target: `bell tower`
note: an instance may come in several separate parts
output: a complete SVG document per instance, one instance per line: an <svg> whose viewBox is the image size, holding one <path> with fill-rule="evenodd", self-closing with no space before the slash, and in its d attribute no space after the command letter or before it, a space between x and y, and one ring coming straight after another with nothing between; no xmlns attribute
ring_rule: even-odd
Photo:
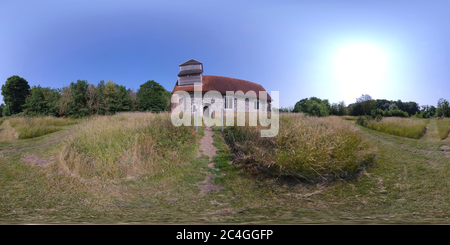
<svg viewBox="0 0 450 245"><path fill-rule="evenodd" d="M186 86L201 85L202 83L202 79L203 67L202 63L193 59L191 59L179 65L180 67L180 71L178 75L178 86Z"/></svg>

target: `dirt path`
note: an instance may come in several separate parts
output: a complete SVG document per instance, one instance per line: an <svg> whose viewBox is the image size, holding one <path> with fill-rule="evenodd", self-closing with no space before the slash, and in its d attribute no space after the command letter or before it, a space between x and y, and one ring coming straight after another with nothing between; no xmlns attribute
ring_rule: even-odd
<svg viewBox="0 0 450 245"><path fill-rule="evenodd" d="M209 160L212 161L213 156L216 155L217 148L213 145L213 133L211 127L206 127L204 131L204 135L200 142L200 147L197 157L200 157L202 153L208 156L209 156ZM199 151L201 150L202 152Z"/></svg>
<svg viewBox="0 0 450 245"><path fill-rule="evenodd" d="M216 155L217 148L213 145L213 133L211 127L206 127L204 131L204 135L200 142L200 148L197 157L199 157L203 154L209 156L209 161L212 161L214 155ZM212 191L220 191L224 189L223 187L216 185L212 184L211 179L215 176L211 173L206 176L205 180L197 183L196 185L200 188L201 192L200 195L203 196L203 195ZM214 170L214 163L212 162L207 166Z"/></svg>

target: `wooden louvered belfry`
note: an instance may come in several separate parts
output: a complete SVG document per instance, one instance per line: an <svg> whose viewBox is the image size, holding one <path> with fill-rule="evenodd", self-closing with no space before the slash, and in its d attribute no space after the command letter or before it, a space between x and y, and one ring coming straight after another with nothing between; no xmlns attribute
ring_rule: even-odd
<svg viewBox="0 0 450 245"><path fill-rule="evenodd" d="M178 75L178 86L190 86L202 84L202 79L203 67L202 63L193 59L191 59L181 64L180 65L180 71Z"/></svg>

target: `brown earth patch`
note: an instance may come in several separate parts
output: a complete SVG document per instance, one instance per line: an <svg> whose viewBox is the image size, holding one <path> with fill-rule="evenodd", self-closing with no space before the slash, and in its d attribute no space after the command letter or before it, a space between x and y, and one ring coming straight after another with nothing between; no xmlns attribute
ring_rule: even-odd
<svg viewBox="0 0 450 245"><path fill-rule="evenodd" d="M213 213L207 213L210 215L218 215L229 214L233 214L237 213L236 211L230 208L225 208L227 209L222 209L217 211Z"/></svg>
<svg viewBox="0 0 450 245"><path fill-rule="evenodd" d="M176 202L180 200L177 198L167 198L164 200L171 202Z"/></svg>
<svg viewBox="0 0 450 245"><path fill-rule="evenodd" d="M450 151L450 146L444 145L439 148L441 149L444 151L444 155L446 158L450 157L450 153L449 149Z"/></svg>
<svg viewBox="0 0 450 245"><path fill-rule="evenodd" d="M196 185L198 186L201 191L200 195L203 195L210 192L215 191L220 191L224 189L223 187L216 185L212 184L211 179L212 179L214 175L212 174L208 174L205 180L197 183Z"/></svg>
<svg viewBox="0 0 450 245"><path fill-rule="evenodd" d="M39 156L31 154L29 154L22 158L20 158L25 164L30 165L42 167L44 167L56 160L56 157L53 156L48 159L40 159Z"/></svg>

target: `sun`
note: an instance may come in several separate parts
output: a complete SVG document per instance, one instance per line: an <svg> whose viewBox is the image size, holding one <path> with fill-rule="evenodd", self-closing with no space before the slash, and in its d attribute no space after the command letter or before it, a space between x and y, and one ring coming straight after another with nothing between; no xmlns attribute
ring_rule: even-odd
<svg viewBox="0 0 450 245"><path fill-rule="evenodd" d="M365 43L357 43L355 44L347 45L340 48L336 53L334 59L334 73L339 86L342 90L343 96L352 96L364 94L376 93L382 86L383 80L385 76L387 65L387 56L385 52L376 46Z"/></svg>

